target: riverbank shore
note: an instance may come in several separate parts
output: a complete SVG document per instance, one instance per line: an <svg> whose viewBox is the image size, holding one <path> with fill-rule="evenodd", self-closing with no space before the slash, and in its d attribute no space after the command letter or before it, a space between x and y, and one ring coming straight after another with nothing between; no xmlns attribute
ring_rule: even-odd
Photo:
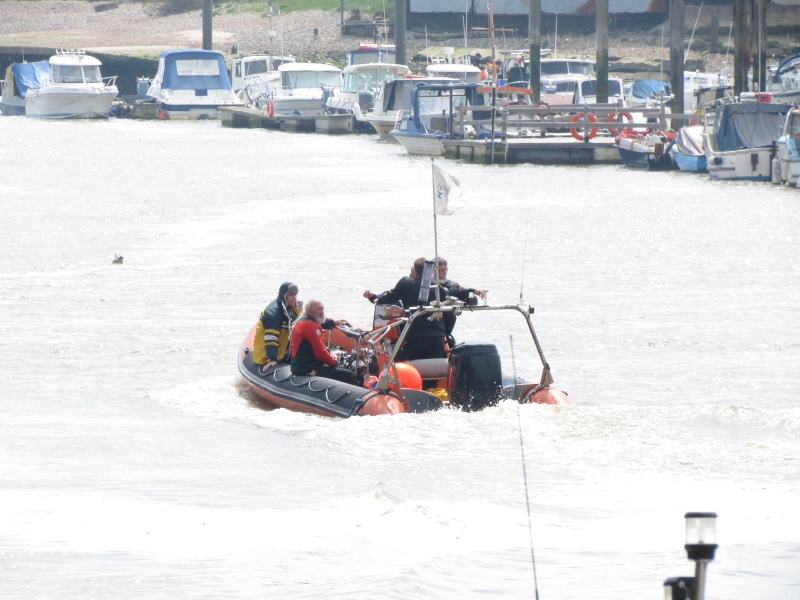
<svg viewBox="0 0 800 600"><path fill-rule="evenodd" d="M10 0L0 2L0 48L81 48L89 52L155 58L162 50L202 46L202 14L200 10L174 15L160 15L156 5L130 2L101 4L75 1L31 1ZM305 61L344 62L344 53L364 38L341 34L341 16L339 12L301 11L270 17L257 13L223 13L213 17L213 48L226 54L271 52L292 54ZM669 32L658 26L647 31L623 30L613 32L609 41L609 67L612 72L629 72L659 68L669 60ZM596 54L594 34L568 34L553 36L543 35L543 43L560 57L582 57L593 58ZM698 37L686 53L687 68L716 72L733 58L726 53L727 39L721 39L721 52L710 52L705 42ZM463 46L463 32L408 31L406 41L408 56L412 58L430 44ZM504 34L497 37L497 49L525 49L528 43L527 37ZM468 41L471 46L488 47L487 32L476 32ZM371 20L371 15L362 15L362 20ZM269 38L269 31L275 31L275 37Z"/></svg>

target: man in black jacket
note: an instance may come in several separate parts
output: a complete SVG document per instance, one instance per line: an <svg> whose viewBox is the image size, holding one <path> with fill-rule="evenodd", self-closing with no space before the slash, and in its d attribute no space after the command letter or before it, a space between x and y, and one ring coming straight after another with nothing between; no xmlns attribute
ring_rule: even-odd
<svg viewBox="0 0 800 600"><path fill-rule="evenodd" d="M484 291L476 288L467 288L448 278L448 264L446 259L439 257L438 262L439 285L445 288L450 296L453 296L464 302L468 300L470 293L482 298L484 297Z"/></svg>
<svg viewBox="0 0 800 600"><path fill-rule="evenodd" d="M423 316L414 320L406 336L404 344L398 353L397 360L402 361L427 358L445 358L445 329L444 318L438 317ZM423 273L426 262L424 258L418 258L414 263L411 274L400 279L393 288L378 295L368 290L363 293L364 297L377 304L386 305L399 305L406 309L422 305L428 304L436 299L435 284L430 286L427 296L427 301L420 302L421 290L423 286ZM440 300L447 298L447 290L440 286Z"/></svg>

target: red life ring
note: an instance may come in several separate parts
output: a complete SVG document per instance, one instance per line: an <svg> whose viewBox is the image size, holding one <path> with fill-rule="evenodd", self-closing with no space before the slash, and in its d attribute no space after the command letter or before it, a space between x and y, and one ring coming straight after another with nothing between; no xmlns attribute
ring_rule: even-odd
<svg viewBox="0 0 800 600"><path fill-rule="evenodd" d="M270 97L267 102L267 113L268 117L272 118L274 114L274 102L272 98L273 97Z"/></svg>
<svg viewBox="0 0 800 600"><path fill-rule="evenodd" d="M596 127L590 130L587 136L585 136L581 133L579 133L577 129L573 127L570 130L571 135L576 139L580 141L587 141L594 138L599 130ZM583 113L576 113L571 120L572 123L577 123L583 117ZM591 113L587 113L588 120L593 123L597 123L598 119Z"/></svg>
<svg viewBox="0 0 800 600"><path fill-rule="evenodd" d="M610 126L608 128L609 132L616 136L622 132L629 133L633 131L633 128L629 126L622 129L618 129L614 127ZM618 115L629 123L631 123L634 121L633 116L627 112L623 112ZM608 115L607 120L607 124L616 123L617 115L618 114L613 112Z"/></svg>

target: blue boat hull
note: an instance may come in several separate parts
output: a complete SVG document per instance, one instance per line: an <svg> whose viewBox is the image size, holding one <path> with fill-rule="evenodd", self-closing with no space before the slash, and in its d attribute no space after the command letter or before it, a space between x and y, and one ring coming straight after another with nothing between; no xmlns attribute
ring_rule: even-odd
<svg viewBox="0 0 800 600"><path fill-rule="evenodd" d="M673 151L672 156L675 163L681 171L704 173L708 173L707 163L707 159L705 155L691 155L679 153Z"/></svg>

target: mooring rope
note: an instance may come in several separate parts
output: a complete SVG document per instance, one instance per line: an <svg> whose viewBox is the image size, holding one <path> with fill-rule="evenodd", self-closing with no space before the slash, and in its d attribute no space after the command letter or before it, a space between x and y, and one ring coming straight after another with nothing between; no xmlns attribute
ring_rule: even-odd
<svg viewBox="0 0 800 600"><path fill-rule="evenodd" d="M517 404L517 412L519 436L521 459L526 502L526 512L528 520L528 524L533 578L535 595L536 600L539 600L538 580L536 568L532 526L529 490L527 472L527 465L525 455L524 440L520 405L522 404L519 398ZM512 362L514 382L515 387L517 384L517 377L513 339L513 335L510 335Z"/></svg>

